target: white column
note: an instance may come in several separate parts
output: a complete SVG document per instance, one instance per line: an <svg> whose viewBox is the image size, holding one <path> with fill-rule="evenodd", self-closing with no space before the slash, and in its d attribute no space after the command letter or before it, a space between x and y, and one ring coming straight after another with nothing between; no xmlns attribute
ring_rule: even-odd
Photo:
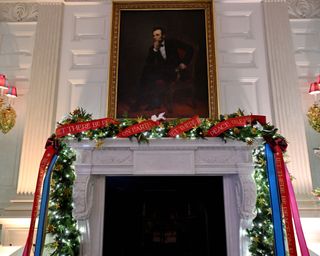
<svg viewBox="0 0 320 256"><path fill-rule="evenodd" d="M299 199L307 197L310 193L312 189L312 184L306 139L301 100L298 90L298 79L294 56L293 44L289 22L288 12L288 8L285 0L264 0L263 6L264 10L266 43L268 56L267 63L268 61L270 83L273 107L273 115L274 125L279 128L279 132L288 140L289 144L288 150L289 160L288 168L291 173L295 178L293 184L297 195Z"/></svg>
<svg viewBox="0 0 320 256"><path fill-rule="evenodd" d="M32 65L30 85L27 102L26 119L22 149L18 182L17 191L18 194L27 194L34 193L37 176L40 161L43 153L46 140L54 131L55 123L56 99L58 84L58 76L60 53L60 46L63 15L63 3L55 2L57 3L41 3L39 7L39 14L35 42L35 47Z"/></svg>

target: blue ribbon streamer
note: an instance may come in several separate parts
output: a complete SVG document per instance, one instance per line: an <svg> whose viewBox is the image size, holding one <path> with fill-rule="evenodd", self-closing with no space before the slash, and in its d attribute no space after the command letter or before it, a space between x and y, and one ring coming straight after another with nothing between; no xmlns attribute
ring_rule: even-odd
<svg viewBox="0 0 320 256"><path fill-rule="evenodd" d="M265 149L266 158L267 164L267 170L269 185L270 193L270 197L272 213L273 228L275 245L275 256L286 256L283 231L282 218L279 193L278 184L275 167L274 155L270 147L270 145L266 144Z"/></svg>
<svg viewBox="0 0 320 256"><path fill-rule="evenodd" d="M41 256L44 239L45 225L48 206L49 195L50 189L51 174L56 161L58 157L57 155L54 155L51 161L47 171L46 174L43 184L42 196L41 201L39 217L38 223L38 227L36 239L35 253L34 256Z"/></svg>

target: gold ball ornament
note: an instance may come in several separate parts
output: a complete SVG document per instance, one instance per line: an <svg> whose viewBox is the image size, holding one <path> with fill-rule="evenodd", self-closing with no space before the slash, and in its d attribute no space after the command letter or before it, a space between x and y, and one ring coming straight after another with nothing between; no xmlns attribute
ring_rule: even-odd
<svg viewBox="0 0 320 256"><path fill-rule="evenodd" d="M4 134L8 133L14 126L15 125L16 117L16 113L14 109L10 106L0 110L0 128Z"/></svg>
<svg viewBox="0 0 320 256"><path fill-rule="evenodd" d="M236 134L240 134L240 130L236 127L234 129L233 127L233 132Z"/></svg>
<svg viewBox="0 0 320 256"><path fill-rule="evenodd" d="M310 126L316 131L320 133L320 106L317 104L315 104L309 108L307 115L309 122Z"/></svg>
<svg viewBox="0 0 320 256"><path fill-rule="evenodd" d="M253 143L253 139L251 138L247 138L245 139L247 144L250 145L254 144Z"/></svg>

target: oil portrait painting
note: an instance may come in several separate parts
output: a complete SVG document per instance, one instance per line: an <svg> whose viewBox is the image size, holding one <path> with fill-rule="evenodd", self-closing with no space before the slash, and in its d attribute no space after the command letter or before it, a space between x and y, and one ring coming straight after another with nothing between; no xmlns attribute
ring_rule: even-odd
<svg viewBox="0 0 320 256"><path fill-rule="evenodd" d="M120 118L124 117L133 118L165 112L167 118L181 118L196 115L203 117L212 117L217 115L217 94L212 7L210 2L152 2L148 3L114 3L113 32L111 58L108 116Z"/></svg>

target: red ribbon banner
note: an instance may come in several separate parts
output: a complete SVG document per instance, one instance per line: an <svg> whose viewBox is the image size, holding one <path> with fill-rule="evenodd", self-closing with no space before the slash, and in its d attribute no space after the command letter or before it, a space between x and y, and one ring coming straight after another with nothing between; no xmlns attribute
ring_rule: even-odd
<svg viewBox="0 0 320 256"><path fill-rule="evenodd" d="M234 118L230 118L226 120L221 122L209 129L208 134L209 137L216 137L218 136L227 130L236 127L242 127L255 121L259 121L258 122L263 125L266 124L266 118L265 116L257 115L252 115L248 116L242 116Z"/></svg>
<svg viewBox="0 0 320 256"><path fill-rule="evenodd" d="M307 246L302 227L298 208L293 187L290 178L289 172L285 165L286 179L286 181L288 185L290 201L290 204L294 221L296 233L298 239L300 251L302 256L310 256L310 254Z"/></svg>
<svg viewBox="0 0 320 256"><path fill-rule="evenodd" d="M64 125L61 126L56 129L56 136L59 138L63 137L69 134L74 134L89 130L91 130L101 128L106 126L109 124L116 124L119 122L111 118L101 118L103 119L99 119L83 122L81 122Z"/></svg>
<svg viewBox="0 0 320 256"><path fill-rule="evenodd" d="M185 121L173 128L168 132L168 135L171 137L175 137L180 134L189 130L200 125L201 124L201 120L200 120L199 116L195 116Z"/></svg>
<svg viewBox="0 0 320 256"><path fill-rule="evenodd" d="M46 169L46 168L50 163L53 157L56 153L57 152L55 147L51 144L52 145L47 146L44 154L40 163L40 165L37 180L32 209L31 219L29 231L26 243L24 249L22 256L29 256L32 248L33 241L33 237L35 226L35 224L38 212L40 196L42 185L43 180Z"/></svg>
<svg viewBox="0 0 320 256"><path fill-rule="evenodd" d="M288 185L286 181L286 174L282 151L279 145L277 144L274 148L275 151L274 155L275 159L275 163L278 181L280 193L282 210L283 212L285 223L287 239L288 244L289 254L291 256L297 256L297 252L296 248L294 231L292 217L292 208L291 210L289 191Z"/></svg>
<svg viewBox="0 0 320 256"><path fill-rule="evenodd" d="M143 121L137 124L132 125L126 128L117 135L118 138L126 138L135 134L144 132L149 130L156 126L157 126L161 123L159 121L145 120L147 121Z"/></svg>

